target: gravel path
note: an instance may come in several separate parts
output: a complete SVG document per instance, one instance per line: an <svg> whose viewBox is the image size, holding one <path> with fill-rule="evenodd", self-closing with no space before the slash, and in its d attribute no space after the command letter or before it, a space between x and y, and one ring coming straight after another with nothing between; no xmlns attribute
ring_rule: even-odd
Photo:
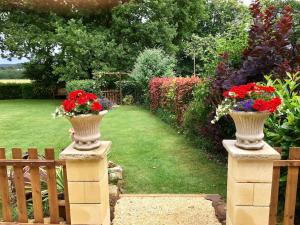
<svg viewBox="0 0 300 225"><path fill-rule="evenodd" d="M122 197L117 203L115 210L115 218L112 225L220 225L215 215L215 212L211 201L205 199L204 197L182 196L177 197L173 195L173 196L152 197L154 196L146 197L135 196L126 197Z"/></svg>

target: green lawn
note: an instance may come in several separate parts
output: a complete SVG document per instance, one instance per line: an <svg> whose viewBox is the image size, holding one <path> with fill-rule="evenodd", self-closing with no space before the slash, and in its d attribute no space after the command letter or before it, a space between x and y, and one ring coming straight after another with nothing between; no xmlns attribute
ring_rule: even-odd
<svg viewBox="0 0 300 225"><path fill-rule="evenodd" d="M173 129L146 110L135 106L124 106L114 109L107 114L101 123L102 140L111 140L113 144L109 158L117 163L122 165L125 171L125 191L128 193L217 193L225 196L226 188L226 169L224 165L220 165L208 159L201 149L197 149ZM20 147L24 148L33 147L37 147L41 150L46 147L54 147L58 157L60 151L70 143L68 132L70 125L66 119L53 119L51 114L60 101L42 100L2 100L0 103L0 145L8 149L15 147Z"/></svg>

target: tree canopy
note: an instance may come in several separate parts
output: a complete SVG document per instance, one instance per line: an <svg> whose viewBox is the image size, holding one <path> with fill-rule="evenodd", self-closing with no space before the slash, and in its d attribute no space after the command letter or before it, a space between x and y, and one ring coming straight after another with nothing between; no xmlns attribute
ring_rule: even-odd
<svg viewBox="0 0 300 225"><path fill-rule="evenodd" d="M203 37L209 34L215 35L224 31L233 23L237 21L247 13L246 7L234 0L219 0L215 1L203 0L192 0L188 1L176 0L133 0L109 10L101 10L90 12L76 10L66 14L40 10L33 10L29 8L14 8L0 7L0 46L1 56L5 58L16 57L26 57L31 61L25 65L27 77L44 82L53 82L92 78L94 70L109 71L119 71L130 72L139 53L148 48L160 48L170 55L177 57L177 72L184 75L190 75L193 71L192 60L185 55L185 41L189 41L193 34Z"/></svg>

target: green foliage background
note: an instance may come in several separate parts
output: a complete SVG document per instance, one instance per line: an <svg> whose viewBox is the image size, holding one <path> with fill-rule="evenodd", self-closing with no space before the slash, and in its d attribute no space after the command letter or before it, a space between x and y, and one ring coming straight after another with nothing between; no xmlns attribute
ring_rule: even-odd
<svg viewBox="0 0 300 225"><path fill-rule="evenodd" d="M247 13L247 9L235 0L218 0L214 1L202 0L191 0L187 1L175 0L157 0L153 1L139 0L133 0L128 3L116 7L111 10L95 12L77 11L66 13L59 13L43 11L36 11L29 9L14 9L0 8L0 46L1 56L5 58L14 57L25 57L31 60L25 66L27 77L49 85L55 84L59 81L68 81L74 79L91 79L95 70L106 71L119 71L130 72L139 53L147 48L160 48L170 55L175 57L177 61L176 70L178 74L189 75L193 72L192 61L184 52L185 42L189 41L193 34L202 37L210 34L214 36L221 34L230 28L234 24L239 24L239 18L244 18Z"/></svg>

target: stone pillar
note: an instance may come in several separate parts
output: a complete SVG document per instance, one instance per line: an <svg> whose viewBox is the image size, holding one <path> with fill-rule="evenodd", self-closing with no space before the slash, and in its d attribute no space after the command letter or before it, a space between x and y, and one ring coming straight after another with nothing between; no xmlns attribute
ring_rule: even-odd
<svg viewBox="0 0 300 225"><path fill-rule="evenodd" d="M60 158L66 160L70 208L71 224L79 224L110 225L109 189L108 182L107 154L112 143L108 141L102 141L100 147L91 151L79 151L73 148L73 143L69 146L60 154Z"/></svg>
<svg viewBox="0 0 300 225"><path fill-rule="evenodd" d="M242 150L234 145L235 141L233 140L224 140L223 144L228 152L228 169L227 192L227 212L226 225L269 225L269 212L270 208L271 192L273 168L273 161L281 158L280 155L270 146L266 142L263 149L256 151Z"/></svg>

